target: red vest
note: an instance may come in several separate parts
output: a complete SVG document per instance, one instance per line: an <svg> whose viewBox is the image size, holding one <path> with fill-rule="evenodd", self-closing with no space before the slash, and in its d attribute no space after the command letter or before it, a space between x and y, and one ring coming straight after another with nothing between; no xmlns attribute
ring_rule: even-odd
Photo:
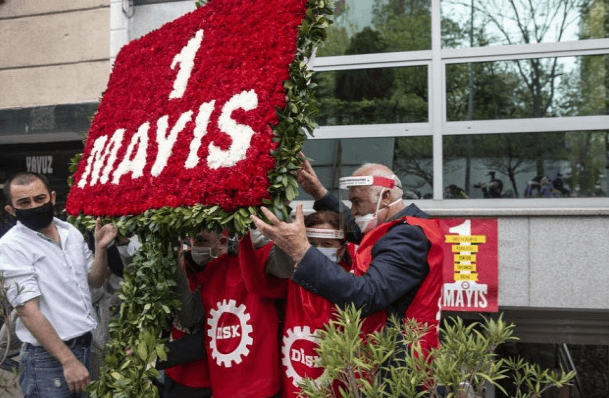
<svg viewBox="0 0 609 398"><path fill-rule="evenodd" d="M323 329L330 320L335 318L336 305L322 297L309 291L290 280L288 286L288 291L284 319L284 327L282 339L282 398L297 398L300 391L299 382L305 378L317 379L323 372L323 368L314 365L317 359L317 354L315 350L319 346L317 336L318 330ZM350 266L342 261L340 265L348 272Z"/></svg>
<svg viewBox="0 0 609 398"><path fill-rule="evenodd" d="M252 292L248 288L241 272L240 262L244 262L243 267L257 267L259 262L247 255L248 251L241 242L239 256L224 255L210 262L200 274L199 280L202 286L201 300L206 312L206 346L211 383L214 398L254 398L271 397L280 390L278 333L279 320L274 300Z"/></svg>
<svg viewBox="0 0 609 398"><path fill-rule="evenodd" d="M165 373L176 382L191 388L211 388L207 359L200 359L165 369ZM183 337L187 334L175 327L172 327L171 334L171 338L175 340ZM189 283L191 291L195 290L197 285L196 280L196 274L192 275L189 275Z"/></svg>
<svg viewBox="0 0 609 398"><path fill-rule="evenodd" d="M366 273L372 260L372 250L375 244L396 224L401 223L420 227L431 244L427 258L429 273L419 288L415 296L405 312L405 320L413 318L420 323L427 323L431 328L421 341L421 346L423 353L427 353L429 349L439 346L438 330L440 318L440 304L442 284L443 249L442 244L443 237L438 221L413 217L404 217L397 220L384 223L365 235L356 253L354 265L355 275L360 276ZM387 318L386 312L383 310L371 315L364 320L363 333L369 333L380 329L385 325Z"/></svg>

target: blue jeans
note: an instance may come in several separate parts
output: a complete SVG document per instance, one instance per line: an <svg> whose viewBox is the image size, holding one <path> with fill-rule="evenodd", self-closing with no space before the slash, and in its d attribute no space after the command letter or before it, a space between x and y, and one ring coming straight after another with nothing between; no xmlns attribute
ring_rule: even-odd
<svg viewBox="0 0 609 398"><path fill-rule="evenodd" d="M20 355L20 366L19 383L23 398L84 398L88 394L71 394L63 373L63 366L42 347L25 344L22 347ZM78 360L82 362L90 373L91 363L91 347L78 344L73 344L68 346L74 354Z"/></svg>

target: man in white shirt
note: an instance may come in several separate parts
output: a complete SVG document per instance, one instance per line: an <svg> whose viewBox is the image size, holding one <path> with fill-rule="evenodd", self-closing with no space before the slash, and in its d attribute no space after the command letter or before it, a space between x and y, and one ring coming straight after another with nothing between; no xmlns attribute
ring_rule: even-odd
<svg viewBox="0 0 609 398"><path fill-rule="evenodd" d="M7 297L18 313L16 332L23 345L20 358L21 373L19 379L21 390L24 398L35 397L65 398L78 396L89 383L91 331L96 327L88 285L99 288L109 274L106 264L106 250L116 237L116 230L112 224L102 225L99 218L95 228L95 256L89 249L82 234L70 224L53 217L53 208L56 197L44 175L33 173L20 173L8 179L4 186L4 192L7 202L5 210L17 218L18 222L0 240L0 267Z"/></svg>

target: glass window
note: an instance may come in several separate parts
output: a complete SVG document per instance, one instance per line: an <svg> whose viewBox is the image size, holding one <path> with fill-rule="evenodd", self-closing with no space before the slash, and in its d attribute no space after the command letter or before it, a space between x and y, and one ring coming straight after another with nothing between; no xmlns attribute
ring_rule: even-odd
<svg viewBox="0 0 609 398"><path fill-rule="evenodd" d="M598 398L605 397L608 385L608 379L607 375L608 367L607 363L608 347L600 345L556 344L517 342L509 342L499 346L496 352L500 358L522 358L532 364L540 366L542 370L547 369L555 371L575 371L577 375L569 384L560 388L553 388L546 391L542 396L546 398ZM515 397L518 393L511 377L499 381L500 386L505 389L506 395L499 388L495 389L495 397L500 398ZM511 372L507 375L512 376Z"/></svg>
<svg viewBox="0 0 609 398"><path fill-rule="evenodd" d="M578 379L572 388L577 390L579 396L584 396L588 398L601 398L605 396L609 385L609 362L606 360L609 356L609 347L601 345L578 345L570 344L568 345L563 345L563 351L571 356L575 369L578 375Z"/></svg>
<svg viewBox="0 0 609 398"><path fill-rule="evenodd" d="M98 104L96 103L83 103L81 104L69 104L22 108L0 109L0 136L5 135L30 134L50 134L68 132L83 132L83 139L85 132L89 129L93 115L95 114Z"/></svg>
<svg viewBox="0 0 609 398"><path fill-rule="evenodd" d="M319 72L314 75L314 81L319 85L316 90L318 113L316 120L319 125L342 125L419 122L428 122L428 83L426 66L414 67L362 69L356 70L345 70L325 72Z"/></svg>
<svg viewBox="0 0 609 398"><path fill-rule="evenodd" d="M389 165L401 181L404 189L404 199L433 199L433 140L431 136L423 136L421 137L399 137L395 139L393 155L393 164Z"/></svg>
<svg viewBox="0 0 609 398"><path fill-rule="evenodd" d="M431 1L425 0L335 0L334 23L328 30L328 38L322 47L318 49L317 56L333 56L420 50L429 50L431 46Z"/></svg>
<svg viewBox="0 0 609 398"><path fill-rule="evenodd" d="M432 156L432 137L389 137L387 138L373 138L317 140L307 140L304 145L303 150L306 156L312 159L311 163L323 185L334 194L338 193L338 181L340 177L351 175L358 167L365 163L381 163L391 168L401 180L404 188L404 197L408 199L431 198L432 194L433 175ZM301 190L297 200L309 200L312 199Z"/></svg>
<svg viewBox="0 0 609 398"><path fill-rule="evenodd" d="M606 2L602 1L566 0L548 0L526 1L502 0L441 0L442 28L442 47L447 48L456 48L498 45L512 45L571 41L587 39L609 38L607 29L609 17Z"/></svg>
<svg viewBox="0 0 609 398"><path fill-rule="evenodd" d="M465 198L543 198L606 197L608 188L607 169L607 131L577 131L567 132L465 135L443 137L443 178L445 190L444 196L448 199ZM452 194L461 190L466 196L459 196Z"/></svg>
<svg viewBox="0 0 609 398"><path fill-rule="evenodd" d="M505 61L453 64L446 65L446 84L447 120L452 121L578 116L603 115L609 113L609 56L604 55L544 58Z"/></svg>

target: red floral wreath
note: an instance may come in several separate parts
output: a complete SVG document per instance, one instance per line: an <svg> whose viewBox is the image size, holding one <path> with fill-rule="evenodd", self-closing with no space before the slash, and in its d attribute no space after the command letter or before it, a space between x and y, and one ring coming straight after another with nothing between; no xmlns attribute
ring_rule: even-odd
<svg viewBox="0 0 609 398"><path fill-rule="evenodd" d="M262 199L270 199L268 174L275 166L272 126L278 123L276 109L286 107L286 94L282 83L289 78L289 66L294 59L297 47L298 28L306 10L306 0L215 0L200 8L123 47L117 58L107 88L89 132L82 159L75 174L66 209L69 215L84 213L89 215L118 216L141 213L166 206L218 205L226 211L262 204ZM210 144L226 152L236 140L218 127L223 105L237 94L252 90L257 94L257 106L250 110L236 109L228 115L237 124L251 127L254 133L244 158L230 167L210 168L206 162ZM181 97L169 99L178 68L171 68L172 63L200 30L202 37L186 87ZM175 142L163 170L156 176L151 172L156 159L160 154L157 136L161 119L166 116L169 133L181 115L189 111L193 113L182 130L177 133ZM138 178L132 170L112 182L118 165L127 158L132 161L141 143L133 136L148 122L146 161ZM199 161L195 167L185 168L200 106L215 101L197 153ZM113 156L109 142L122 129L122 135ZM100 150L102 141L106 143L106 158ZM132 151L127 157L130 144Z"/></svg>

